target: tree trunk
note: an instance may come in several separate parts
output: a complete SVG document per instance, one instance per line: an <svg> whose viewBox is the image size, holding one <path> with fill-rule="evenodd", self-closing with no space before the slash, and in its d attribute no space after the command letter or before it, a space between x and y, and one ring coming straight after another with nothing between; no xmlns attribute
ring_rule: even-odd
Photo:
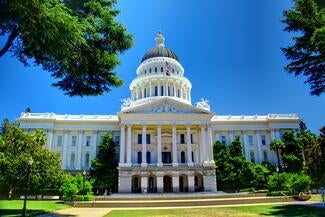
<svg viewBox="0 0 325 217"><path fill-rule="evenodd" d="M279 150L278 148L276 152L277 153L278 167L280 171L280 159L279 154Z"/></svg>

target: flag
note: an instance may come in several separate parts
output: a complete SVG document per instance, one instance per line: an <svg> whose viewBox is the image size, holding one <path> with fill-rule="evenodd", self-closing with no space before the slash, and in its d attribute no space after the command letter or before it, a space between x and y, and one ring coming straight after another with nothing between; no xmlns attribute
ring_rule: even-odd
<svg viewBox="0 0 325 217"><path fill-rule="evenodd" d="M171 68L172 69L170 64L166 61L166 75L168 76L172 75L170 73Z"/></svg>

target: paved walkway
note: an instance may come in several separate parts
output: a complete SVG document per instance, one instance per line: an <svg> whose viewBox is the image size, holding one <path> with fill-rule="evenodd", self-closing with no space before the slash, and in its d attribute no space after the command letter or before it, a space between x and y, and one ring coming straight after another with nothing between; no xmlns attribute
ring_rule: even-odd
<svg viewBox="0 0 325 217"><path fill-rule="evenodd" d="M321 204L317 202L274 202L272 203L262 203L244 204L222 205L200 206L195 206L173 207L150 207L128 208L130 207L124 208L72 208L56 211L52 213L51 213L39 216L42 217L69 217L67 216L74 217L101 217L113 210L130 210L157 209L177 209L198 208L203 208L230 207L249 206L270 205L286 205L290 204L303 205L311 206L324 207L323 204Z"/></svg>

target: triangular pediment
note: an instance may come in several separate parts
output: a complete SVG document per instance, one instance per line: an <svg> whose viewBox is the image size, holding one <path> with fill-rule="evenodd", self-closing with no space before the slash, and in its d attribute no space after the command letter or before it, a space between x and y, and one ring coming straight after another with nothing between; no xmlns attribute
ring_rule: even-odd
<svg viewBox="0 0 325 217"><path fill-rule="evenodd" d="M121 111L121 114L212 114L211 112L194 106L174 99L168 98L164 98L162 99L161 99L137 106L130 108Z"/></svg>

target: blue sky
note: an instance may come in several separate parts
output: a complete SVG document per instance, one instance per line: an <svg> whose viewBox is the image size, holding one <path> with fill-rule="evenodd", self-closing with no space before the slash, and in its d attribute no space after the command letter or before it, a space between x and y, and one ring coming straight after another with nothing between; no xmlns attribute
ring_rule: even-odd
<svg viewBox="0 0 325 217"><path fill-rule="evenodd" d="M240 1L232 0L222 1L208 0L199 2L186 0L139 0L135 1L127 0L120 0L117 6L122 13L117 18L124 23L130 33L135 35L134 47L124 53L120 57L122 64L117 69L121 78L125 81L124 85L102 96L92 97L68 97L61 91L51 86L53 80L48 73L37 66L25 67L8 53L0 59L0 119L7 117L11 120L17 118L26 107L31 107L33 112L54 112L60 114L116 114L120 109L120 99L125 98L130 95L128 86L136 74L136 70L145 51L154 46L154 38L158 30L162 31L166 39L165 44L177 54L185 70L185 75L192 83L192 102L197 102L202 97L208 99L212 109L216 114L227 115L282 113L297 113L306 123L311 130L318 133L318 129L325 124L325 96L317 97L309 95L309 87L303 83L304 77L295 77L284 72L283 68L287 62L280 49L292 43L290 39L291 35L283 31L284 25L280 22L283 10L292 7L292 0L261 1L257 0ZM4 38L0 38L0 46L4 44Z"/></svg>

